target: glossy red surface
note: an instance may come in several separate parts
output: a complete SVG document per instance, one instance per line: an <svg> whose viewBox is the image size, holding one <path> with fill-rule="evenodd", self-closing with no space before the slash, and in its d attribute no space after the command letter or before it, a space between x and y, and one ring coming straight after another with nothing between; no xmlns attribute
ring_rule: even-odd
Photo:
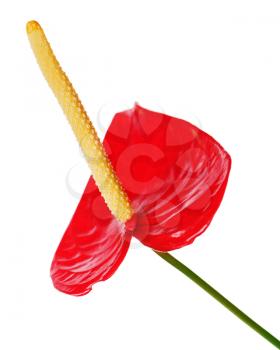
<svg viewBox="0 0 280 350"><path fill-rule="evenodd" d="M90 291L92 284L109 278L122 261L127 251L132 234L144 244L158 251L169 251L189 244L207 228L220 204L227 184L231 163L230 155L212 137L188 122L159 113L149 111L136 104L133 109L116 114L105 136L104 145L114 167L130 199L135 212L134 217L124 225L113 218L91 177L74 215L55 254L51 269L51 274L55 287L66 293L74 295L83 295Z"/></svg>

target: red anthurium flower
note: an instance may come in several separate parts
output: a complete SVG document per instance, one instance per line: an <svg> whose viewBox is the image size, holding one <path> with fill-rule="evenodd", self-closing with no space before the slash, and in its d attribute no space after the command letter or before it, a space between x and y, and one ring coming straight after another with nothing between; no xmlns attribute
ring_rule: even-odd
<svg viewBox="0 0 280 350"><path fill-rule="evenodd" d="M185 121L145 109L136 104L133 109L116 114L108 130L103 143L114 168L132 204L135 214L125 225L115 219L107 207L91 176L76 211L55 254L51 269L51 274L55 287L63 292L74 295L83 295L89 292L94 283L108 279L116 270L125 256L132 236L136 237L144 244L158 251L169 251L189 244L207 228L220 204L227 184L231 163L231 158L218 142L197 127Z"/></svg>
<svg viewBox="0 0 280 350"><path fill-rule="evenodd" d="M39 23L31 20L27 25L27 33L34 53L42 72L63 110L81 147L93 175L89 180L79 204L55 254L51 268L51 274L55 287L65 293L78 296L86 294L90 291L94 283L108 279L116 270L126 255L132 236L136 237L145 245L154 249L155 253L194 282L272 344L280 350L280 341L233 304L199 276L167 252L187 245L206 230L221 202L227 184L231 163L230 155L212 137L188 122L159 113L149 111L137 105L132 109L115 115L102 144L72 84L59 64Z"/></svg>

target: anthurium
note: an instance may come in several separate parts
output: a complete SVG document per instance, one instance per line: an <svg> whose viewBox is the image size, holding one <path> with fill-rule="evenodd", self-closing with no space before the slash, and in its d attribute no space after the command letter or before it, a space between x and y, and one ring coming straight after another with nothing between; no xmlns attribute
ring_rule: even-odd
<svg viewBox="0 0 280 350"><path fill-rule="evenodd" d="M113 119L102 144L78 96L68 78L61 68L39 24L34 21L27 23L27 32L33 50L43 74L58 100L79 142L92 173L72 219L57 249L51 267L51 276L55 287L62 292L77 296L87 294L95 283L108 279L117 269L125 257L132 237L136 237L142 243L151 248L163 259L182 272L266 339L280 349L280 342L272 335L250 318L192 271L167 252L190 244L207 229L223 198L229 175L231 163L231 157L216 140L195 126L183 120L160 113L150 111L136 104L133 109L117 113Z"/></svg>

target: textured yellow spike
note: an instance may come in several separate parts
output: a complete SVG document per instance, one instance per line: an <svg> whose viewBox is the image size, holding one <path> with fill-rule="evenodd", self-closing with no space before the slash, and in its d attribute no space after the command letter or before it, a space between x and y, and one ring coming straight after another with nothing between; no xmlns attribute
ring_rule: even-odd
<svg viewBox="0 0 280 350"><path fill-rule="evenodd" d="M35 56L43 74L64 112L80 145L91 170L95 182L112 214L120 221L124 223L132 217L133 211L128 198L119 181L94 128L77 94L68 78L61 68L41 27L36 21L31 21L27 23L27 32L29 40Z"/></svg>

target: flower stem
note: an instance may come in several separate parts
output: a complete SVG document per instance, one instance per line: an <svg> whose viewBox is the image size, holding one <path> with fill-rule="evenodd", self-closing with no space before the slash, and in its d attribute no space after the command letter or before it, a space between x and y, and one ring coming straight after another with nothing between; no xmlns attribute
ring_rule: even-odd
<svg viewBox="0 0 280 350"><path fill-rule="evenodd" d="M258 333L264 338L272 344L278 349L280 349L280 341L253 320L233 304L216 290L186 266L174 257L168 253L164 253L156 251L153 251L158 255L167 262L180 271L203 289L209 294L240 319Z"/></svg>

